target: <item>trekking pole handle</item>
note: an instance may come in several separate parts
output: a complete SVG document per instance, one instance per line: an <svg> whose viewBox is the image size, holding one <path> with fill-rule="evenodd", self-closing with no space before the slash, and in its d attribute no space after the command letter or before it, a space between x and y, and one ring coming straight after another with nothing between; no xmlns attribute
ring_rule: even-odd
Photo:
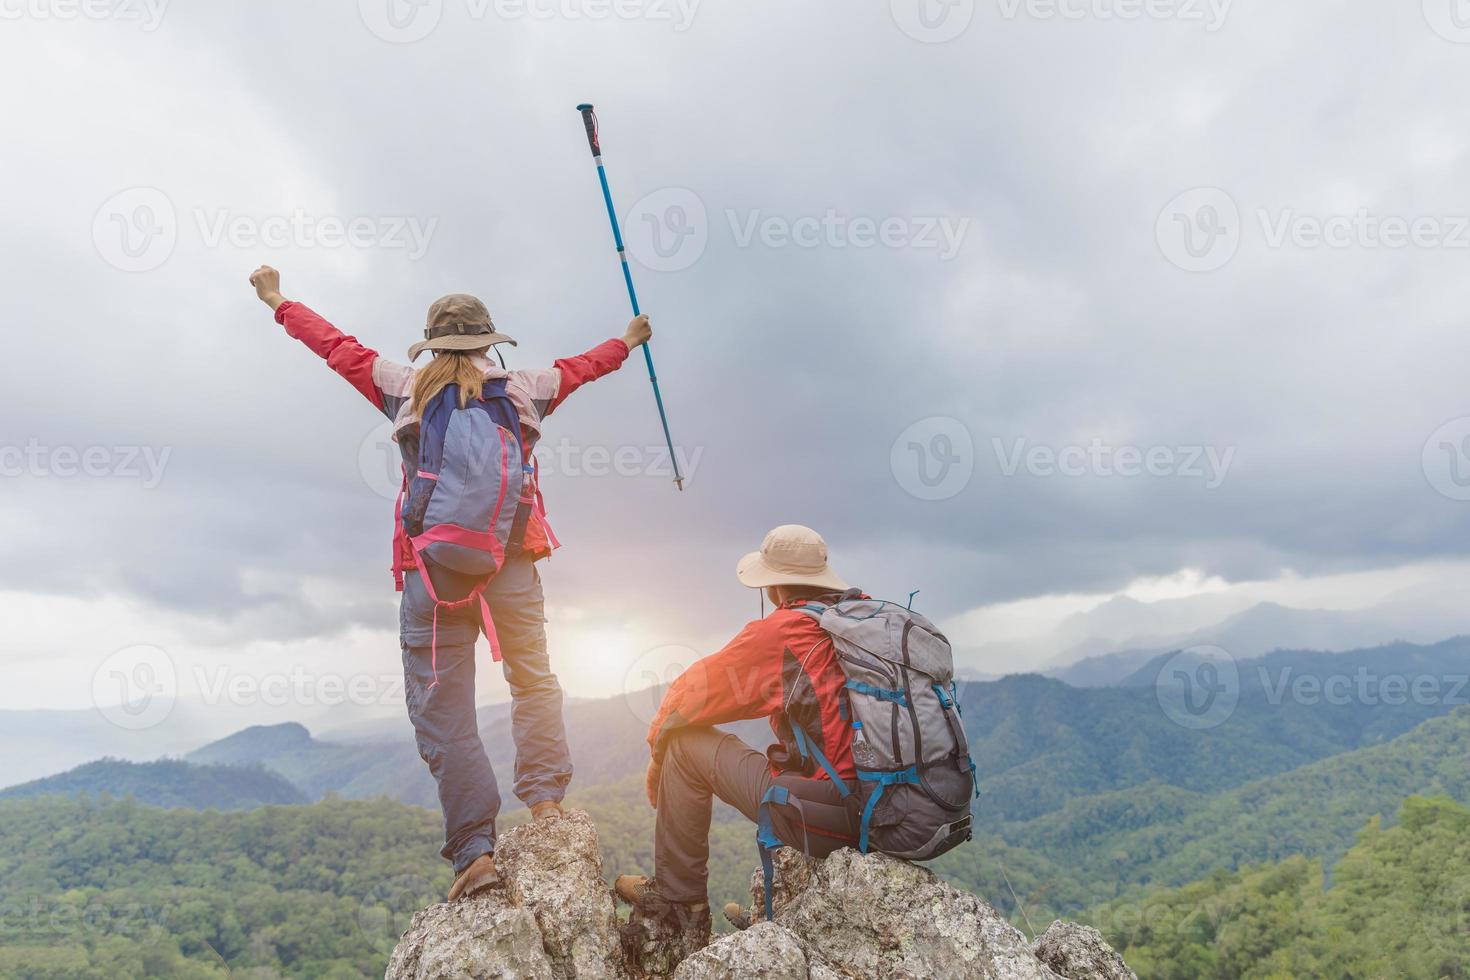
<svg viewBox="0 0 1470 980"><path fill-rule="evenodd" d="M582 116L591 153L595 158L601 156L600 144L598 134L598 125L594 105L585 103L576 107Z"/></svg>

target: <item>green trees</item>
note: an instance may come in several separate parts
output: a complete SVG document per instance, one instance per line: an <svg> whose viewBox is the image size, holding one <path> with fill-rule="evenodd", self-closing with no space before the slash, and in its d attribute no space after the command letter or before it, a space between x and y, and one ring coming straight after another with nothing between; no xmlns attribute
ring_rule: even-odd
<svg viewBox="0 0 1470 980"><path fill-rule="evenodd" d="M1330 887L1324 889L1323 864L1298 857L1233 873L1217 872L1205 880L1180 888L1156 893L1136 902L1116 902L1098 908L1086 917L1106 935L1141 976L1169 980L1317 977L1358 978L1393 977L1470 978L1470 810L1447 798L1412 797L1403 804L1397 825L1386 830L1376 818L1363 830L1357 843L1332 871Z"/></svg>
<svg viewBox="0 0 1470 980"><path fill-rule="evenodd" d="M0 802L0 975L8 978L223 977L255 969L259 976L342 977L381 976L389 952L410 913L444 894L450 874L437 857L440 830L434 813L387 801L359 802L330 799L308 807L266 807L246 813L158 810L127 801L49 798Z"/></svg>

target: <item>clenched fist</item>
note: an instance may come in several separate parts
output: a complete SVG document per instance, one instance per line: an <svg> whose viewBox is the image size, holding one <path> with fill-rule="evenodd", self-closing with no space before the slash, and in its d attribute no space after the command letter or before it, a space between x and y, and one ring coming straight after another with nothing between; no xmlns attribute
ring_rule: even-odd
<svg viewBox="0 0 1470 980"><path fill-rule="evenodd" d="M259 298L275 311L286 300L280 292L280 273L272 267L263 265L250 275L249 281L256 291Z"/></svg>
<svg viewBox="0 0 1470 980"><path fill-rule="evenodd" d="M628 347L630 351L648 342L652 333L649 316L644 314L636 317L629 323L626 333L622 339Z"/></svg>

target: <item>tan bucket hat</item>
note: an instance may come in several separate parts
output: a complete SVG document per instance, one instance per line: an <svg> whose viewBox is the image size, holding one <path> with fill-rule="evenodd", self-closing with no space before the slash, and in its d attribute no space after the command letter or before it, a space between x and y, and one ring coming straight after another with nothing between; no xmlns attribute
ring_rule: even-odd
<svg viewBox="0 0 1470 980"><path fill-rule="evenodd" d="M424 333L426 339L411 346L407 354L412 362L425 350L461 351L481 350L497 344L508 343L515 347L518 343L507 335L496 331L487 308L478 298L467 294L449 294L435 301L429 309Z"/></svg>
<svg viewBox="0 0 1470 980"><path fill-rule="evenodd" d="M758 588L780 585L812 585L845 592L849 586L830 568L826 543L816 531L801 525L784 525L771 530L765 538L760 550L747 555L739 561L736 572L738 580L747 587Z"/></svg>

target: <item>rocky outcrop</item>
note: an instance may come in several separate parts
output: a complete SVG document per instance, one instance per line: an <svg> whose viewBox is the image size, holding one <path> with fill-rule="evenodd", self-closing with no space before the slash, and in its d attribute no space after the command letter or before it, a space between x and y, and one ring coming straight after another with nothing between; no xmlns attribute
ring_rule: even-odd
<svg viewBox="0 0 1470 980"><path fill-rule="evenodd" d="M857 980L861 978L988 978L998 980L1137 980L1095 929L1057 921L1033 944L981 899L948 885L923 868L881 855L863 855L845 849L818 863L787 849L778 853L773 922L764 922L763 879L753 875L749 930L723 937L701 950L683 950L670 941L677 933L636 914L620 926L600 862L595 828L585 814L572 811L563 821L517 828L502 836L496 858L503 876L499 886L461 903L436 905L417 914L392 956L385 980L439 980L492 977L561 980L646 980L672 977L676 980Z"/></svg>
<svg viewBox="0 0 1470 980"><path fill-rule="evenodd" d="M459 903L435 905L417 914L390 959L386 980L440 980L474 978L570 980L623 980L628 977L618 940L617 921L612 895L604 883L595 827L585 813L571 810L562 820L524 825L502 834L495 853L500 885Z"/></svg>
<svg viewBox="0 0 1470 980"><path fill-rule="evenodd" d="M554 976L534 917L528 910L513 908L492 896L453 904L435 905L417 914L394 952L385 976L397 980L435 980L439 978L502 977L523 980L551 980Z"/></svg>
<svg viewBox="0 0 1470 980"><path fill-rule="evenodd" d="M808 957L797 937L786 929L769 922L760 922L750 928L714 943L684 960L674 973L674 980L746 980L751 977L766 980L808 980L811 974Z"/></svg>
<svg viewBox="0 0 1470 980"><path fill-rule="evenodd" d="M1136 980L1136 976L1114 949L1108 945L1096 929L1070 922L1055 921L1033 945L1036 956L1057 973L1071 980Z"/></svg>
<svg viewBox="0 0 1470 980"><path fill-rule="evenodd" d="M778 852L772 924L782 929L805 952L807 974L790 973L796 977L989 978L1000 980L1137 980L1096 931L1070 923L1056 922L1035 948L993 908L977 897L946 884L924 868L882 855L843 850L818 863L788 849ZM752 875L751 906L745 913L757 922L764 917L764 876ZM722 959L728 939L713 944L706 952ZM695 973L689 978L716 977L718 973Z"/></svg>

